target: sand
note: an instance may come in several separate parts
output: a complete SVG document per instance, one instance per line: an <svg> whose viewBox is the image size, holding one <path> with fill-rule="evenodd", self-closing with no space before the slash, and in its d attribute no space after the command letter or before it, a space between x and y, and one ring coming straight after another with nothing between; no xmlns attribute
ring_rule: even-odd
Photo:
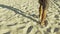
<svg viewBox="0 0 60 34"><path fill-rule="evenodd" d="M0 0L0 34L59 34L60 32L60 0L56 1L57 0L49 0L49 5L47 11L46 23L47 23L45 27L42 28L40 24L39 22L38 24L39 20L39 7L40 5L38 1L40 0Z"/></svg>

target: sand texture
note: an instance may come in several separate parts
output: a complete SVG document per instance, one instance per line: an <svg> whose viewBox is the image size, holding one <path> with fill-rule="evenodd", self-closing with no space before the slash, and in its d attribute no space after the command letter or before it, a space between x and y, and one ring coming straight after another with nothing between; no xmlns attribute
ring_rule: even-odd
<svg viewBox="0 0 60 34"><path fill-rule="evenodd" d="M47 11L46 23L45 27L40 26L40 23L38 23L39 21L39 7L40 5L38 1L40 0L0 0L0 34L60 34L60 0L51 0L47 1L49 2L48 6L49 4Z"/></svg>

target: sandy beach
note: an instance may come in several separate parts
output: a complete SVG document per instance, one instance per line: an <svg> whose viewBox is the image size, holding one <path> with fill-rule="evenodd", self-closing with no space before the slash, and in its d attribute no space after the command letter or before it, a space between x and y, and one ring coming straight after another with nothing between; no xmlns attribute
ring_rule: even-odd
<svg viewBox="0 0 60 34"><path fill-rule="evenodd" d="M38 1L40 0L0 0L0 34L60 34L60 0L55 1L57 0L51 0L47 1L49 2L49 5L47 11L46 24L46 26L45 27L41 27L40 23L38 23L39 21L39 7L40 5Z"/></svg>

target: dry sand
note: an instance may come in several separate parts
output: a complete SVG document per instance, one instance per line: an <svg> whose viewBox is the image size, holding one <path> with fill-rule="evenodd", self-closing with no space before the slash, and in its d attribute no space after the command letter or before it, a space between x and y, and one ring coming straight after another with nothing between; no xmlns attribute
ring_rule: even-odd
<svg viewBox="0 0 60 34"><path fill-rule="evenodd" d="M49 0L49 6L47 10L47 14L46 23L47 23L45 27L41 28L40 24L36 23L39 21L39 5L38 1L40 0L0 0L0 34L56 34L60 34L60 0ZM58 33L56 33L56 32L57 32Z"/></svg>

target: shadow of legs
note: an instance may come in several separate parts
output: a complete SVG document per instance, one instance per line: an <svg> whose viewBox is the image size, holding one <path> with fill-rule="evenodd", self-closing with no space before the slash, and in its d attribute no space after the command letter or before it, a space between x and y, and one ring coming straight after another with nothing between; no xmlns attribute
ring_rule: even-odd
<svg viewBox="0 0 60 34"><path fill-rule="evenodd" d="M1 4L0 3L0 7L5 8L6 8L13 11L17 14L19 14L29 19L33 20L33 21L38 23L38 21L29 16L26 16L23 11L19 10L19 9L9 6Z"/></svg>

